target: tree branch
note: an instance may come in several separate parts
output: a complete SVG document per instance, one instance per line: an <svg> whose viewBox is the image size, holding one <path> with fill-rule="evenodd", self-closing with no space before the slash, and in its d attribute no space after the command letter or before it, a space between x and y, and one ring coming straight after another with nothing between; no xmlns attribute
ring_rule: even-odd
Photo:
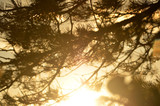
<svg viewBox="0 0 160 106"><path fill-rule="evenodd" d="M18 8L18 6L14 0L11 0L11 1L15 8Z"/></svg>

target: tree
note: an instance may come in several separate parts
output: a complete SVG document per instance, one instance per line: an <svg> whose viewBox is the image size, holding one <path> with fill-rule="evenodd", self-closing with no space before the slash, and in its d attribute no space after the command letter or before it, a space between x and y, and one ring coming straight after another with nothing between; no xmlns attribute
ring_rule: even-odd
<svg viewBox="0 0 160 106"><path fill-rule="evenodd" d="M38 0L27 0L25 1L11 0L7 2L10 3L9 7L0 9L0 23L1 39L6 42L6 46L0 47L1 52L13 53L14 57L0 56L1 70L4 70L0 82L0 91L3 96L1 104L42 104L49 100L53 99L57 101L61 100L60 88L54 83L57 77L61 77L62 69L80 65L85 62L90 65L98 67L83 84L90 82L90 86L97 87L96 84L102 84L104 79L106 79L111 76L120 75L132 75L133 77L144 77L151 73L155 74L153 64L160 59L153 56L153 49L154 41L159 38L160 31L159 28L160 23L158 14L159 14L160 0L94 0ZM8 91L13 87L18 89L22 94L19 96L11 96ZM100 73L102 68L106 69L105 74L97 78L96 74ZM48 75L47 77L43 77L44 73ZM109 71L107 67L113 67ZM1 2L1 7L5 7L3 6Z"/></svg>
<svg viewBox="0 0 160 106"><path fill-rule="evenodd" d="M125 78L123 77L119 77L119 76L110 80L110 81L107 86L112 93L117 94L121 96L121 98L117 100L115 99L111 99L112 102L109 104L111 105L117 102L121 104L123 104L127 106L140 106L144 105L145 106L149 106L151 105L156 106L160 104L159 99L160 99L159 90L159 84L155 85L154 86L151 82L149 83L144 82L143 80L137 77L134 77L132 81L128 84L125 83ZM103 105L105 101L106 102L110 101L110 98L103 96L99 97L101 98L100 100ZM126 102L125 98L129 99L128 100L128 102ZM115 89L118 88L120 89Z"/></svg>

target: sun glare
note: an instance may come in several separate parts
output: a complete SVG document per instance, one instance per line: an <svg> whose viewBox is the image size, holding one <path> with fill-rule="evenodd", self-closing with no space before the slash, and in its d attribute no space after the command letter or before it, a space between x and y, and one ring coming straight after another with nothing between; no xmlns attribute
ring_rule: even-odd
<svg viewBox="0 0 160 106"><path fill-rule="evenodd" d="M96 104L96 100L99 96L99 93L97 92L92 91L87 89L88 88L82 88L72 94L69 98L68 100L62 101L55 106L98 106Z"/></svg>
<svg viewBox="0 0 160 106"><path fill-rule="evenodd" d="M60 102L55 104L55 101L52 100L47 102L45 106L100 106L97 103L98 98L103 95L109 95L108 91L107 93L106 90L107 89L101 89L101 91L97 92L89 89L87 87L83 87L74 92L70 94L68 98L64 100L60 101ZM86 65L82 65L82 66L75 70L74 72L67 76L59 78L60 79L56 79L58 80L60 85L62 86L63 90L63 94L67 94L73 90L77 88L82 85L86 78L87 79L91 76L87 74L93 72L94 69L95 71L95 67L90 66ZM86 75L82 78L77 78L77 75ZM106 91L102 91L104 90L105 90ZM82 80L83 78L84 80Z"/></svg>

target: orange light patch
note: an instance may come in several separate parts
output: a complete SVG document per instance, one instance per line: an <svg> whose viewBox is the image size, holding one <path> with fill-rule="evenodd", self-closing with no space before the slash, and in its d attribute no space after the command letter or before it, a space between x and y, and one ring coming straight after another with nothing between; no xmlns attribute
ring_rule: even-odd
<svg viewBox="0 0 160 106"><path fill-rule="evenodd" d="M160 40L155 40L153 47L153 57L158 58L160 58Z"/></svg>

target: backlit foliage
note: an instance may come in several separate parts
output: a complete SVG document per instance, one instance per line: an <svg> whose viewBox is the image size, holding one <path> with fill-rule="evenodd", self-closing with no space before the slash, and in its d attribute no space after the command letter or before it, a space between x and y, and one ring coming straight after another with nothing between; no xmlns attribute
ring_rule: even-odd
<svg viewBox="0 0 160 106"><path fill-rule="evenodd" d="M145 80L147 75L155 75L158 80L153 64L159 60L158 56L153 56L153 49L154 41L160 38L160 9L159 11L160 4L160 0L31 0L25 1L21 0L6 0L6 3L1 2L0 13L0 38L3 42L3 44L0 48L0 54L8 53L8 54L0 56L0 71L3 70L0 74L0 93L2 96L0 102L2 104L12 105L25 104L38 104L40 105L50 100L60 101L63 96L61 88L55 78L60 78L64 68L69 70L74 66L78 66L84 63L86 63L97 68L84 83L90 82L88 85L96 89L100 89L104 80L111 76L122 75L131 75L133 78L138 77ZM103 74L99 78L97 74L100 73L103 67ZM11 91L19 92L18 96L15 94L11 95ZM156 85L160 81L155 81ZM109 100L114 102L114 98ZM123 96L123 93L118 95ZM113 67L109 69L106 67ZM95 86L99 86L99 88ZM145 99L144 101L149 99ZM125 96L127 98L131 99Z"/></svg>

